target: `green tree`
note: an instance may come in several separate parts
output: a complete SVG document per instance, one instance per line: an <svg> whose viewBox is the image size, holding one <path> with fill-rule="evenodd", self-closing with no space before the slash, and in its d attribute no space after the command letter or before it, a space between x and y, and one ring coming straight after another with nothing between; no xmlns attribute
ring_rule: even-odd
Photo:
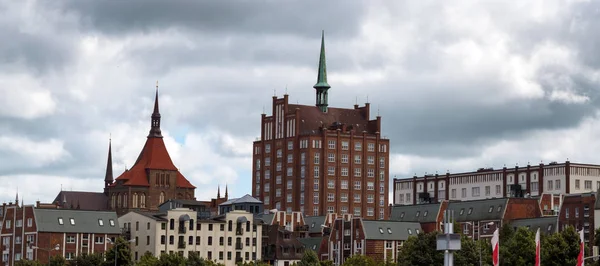
<svg viewBox="0 0 600 266"><path fill-rule="evenodd" d="M560 233L562 237L566 243L566 250L565 254L566 258L566 263L574 265L576 264L578 255L579 254L580 244L579 234L575 228L571 226L566 226ZM589 249L586 245L585 250L585 254L590 254Z"/></svg>
<svg viewBox="0 0 600 266"><path fill-rule="evenodd" d="M482 264L480 265L487 266L491 266L492 264L492 254L491 239L487 238L488 239L481 239L477 241L476 242L477 248L477 252L481 252L481 258Z"/></svg>
<svg viewBox="0 0 600 266"><path fill-rule="evenodd" d="M187 259L177 253L164 253L160 256L158 265L161 266L187 266Z"/></svg>
<svg viewBox="0 0 600 266"><path fill-rule="evenodd" d="M332 266L334 265L333 261L329 260L323 260L325 261L321 261L319 262L320 266Z"/></svg>
<svg viewBox="0 0 600 266"><path fill-rule="evenodd" d="M136 264L136 266L158 266L159 260L151 252L147 251L141 256L139 261Z"/></svg>
<svg viewBox="0 0 600 266"><path fill-rule="evenodd" d="M25 259L23 260L17 261L15 262L15 266L42 266L42 264L41 263L37 261L33 261Z"/></svg>
<svg viewBox="0 0 600 266"><path fill-rule="evenodd" d="M63 256L59 255L54 255L56 256L52 256L49 261L48 266L66 266L67 264L66 260Z"/></svg>
<svg viewBox="0 0 600 266"><path fill-rule="evenodd" d="M566 254L568 250L567 244L563 238L562 234L558 233L547 235L542 235L540 240L541 244L541 255L540 253L541 260L541 264L545 266L555 266L568 265L567 262L568 258Z"/></svg>
<svg viewBox="0 0 600 266"><path fill-rule="evenodd" d="M477 245L475 241L468 237L462 234L461 239L461 250L456 252L454 259L455 265L468 266L474 266L479 265L479 250Z"/></svg>
<svg viewBox="0 0 600 266"><path fill-rule="evenodd" d="M95 266L102 265L104 261L104 259L102 255L98 253L94 253L92 254L81 254L71 261L69 263L70 266Z"/></svg>
<svg viewBox="0 0 600 266"><path fill-rule="evenodd" d="M504 246L501 241L500 254L500 260L503 265L509 265L518 266L533 265L535 262L535 237L533 232L528 229L524 227L520 227L508 241L504 240Z"/></svg>
<svg viewBox="0 0 600 266"><path fill-rule="evenodd" d="M437 238L438 232L432 232L428 233L421 233L416 236L411 236L404 244L399 253L398 260L398 266L424 265L442 265L444 260L444 254L437 250Z"/></svg>
<svg viewBox="0 0 600 266"><path fill-rule="evenodd" d="M133 264L131 257L131 253L130 246L131 243L120 237L115 240L116 243L106 252L106 258L105 265L110 266L115 265L115 248L116 250L116 255L117 265L122 266L132 266Z"/></svg>
<svg viewBox="0 0 600 266"><path fill-rule="evenodd" d="M236 265L239 266L268 266L271 265L265 262L260 262L256 261L258 262L240 262ZM292 266L296 265L297 264L292 264Z"/></svg>
<svg viewBox="0 0 600 266"><path fill-rule="evenodd" d="M299 266L320 266L319 258L315 252L307 248L302 258L297 264Z"/></svg>
<svg viewBox="0 0 600 266"><path fill-rule="evenodd" d="M343 266L377 266L376 262L370 257L358 254L347 258L342 265Z"/></svg>

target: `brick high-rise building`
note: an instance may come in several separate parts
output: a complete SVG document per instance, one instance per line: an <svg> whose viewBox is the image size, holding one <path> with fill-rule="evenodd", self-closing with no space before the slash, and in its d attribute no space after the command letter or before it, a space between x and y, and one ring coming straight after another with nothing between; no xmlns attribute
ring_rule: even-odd
<svg viewBox="0 0 600 266"><path fill-rule="evenodd" d="M352 108L328 108L328 91L330 87L327 81L324 38L322 38L317 83L313 86L316 91L316 106L289 104L287 94L282 98L273 97L272 115L261 114L261 138L253 144L253 162L252 195L262 201L266 209L276 209L288 211L300 211L307 215L324 215L328 213L349 213L369 219L384 219L388 218L389 140L381 137L381 116L371 121L369 102L362 107L356 105Z"/></svg>

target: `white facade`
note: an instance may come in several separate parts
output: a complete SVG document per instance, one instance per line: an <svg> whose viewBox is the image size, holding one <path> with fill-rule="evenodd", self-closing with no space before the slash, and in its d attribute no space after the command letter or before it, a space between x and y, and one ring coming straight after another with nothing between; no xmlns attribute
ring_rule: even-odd
<svg viewBox="0 0 600 266"><path fill-rule="evenodd" d="M511 185L519 184L524 196L538 196L543 193L558 194L564 194L594 192L600 187L600 165L577 164L568 163L553 163L546 165L541 165L494 170L490 169L481 169L475 172L441 175L429 175L424 177L401 179L394 179L394 205L407 205L418 204L420 196L425 192L438 201L445 200L458 200L463 201L509 197ZM437 189L435 185L437 181Z"/></svg>
<svg viewBox="0 0 600 266"><path fill-rule="evenodd" d="M130 212L120 217L119 222L130 229L132 239L137 239L136 243L132 245L132 256L137 262L147 250L158 257L163 253L179 253L186 257L192 252L196 252L200 257L222 263L228 266L236 266L236 257L244 262L257 260L261 259L262 226L255 226L252 214L245 211L232 211L226 214L224 218L196 221L197 215L195 211L185 208L176 208L168 211L166 215L159 216L150 214L142 214L134 212Z"/></svg>

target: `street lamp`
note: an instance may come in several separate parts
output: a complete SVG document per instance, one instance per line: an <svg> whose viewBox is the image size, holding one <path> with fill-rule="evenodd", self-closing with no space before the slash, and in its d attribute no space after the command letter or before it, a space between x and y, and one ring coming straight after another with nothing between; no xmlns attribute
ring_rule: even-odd
<svg viewBox="0 0 600 266"><path fill-rule="evenodd" d="M107 242L114 245L115 251L115 266L117 266L117 257L118 245L121 244L135 243L136 242L135 238L133 239L131 239L124 243L118 243L117 244L116 239L114 243L110 238L107 238Z"/></svg>
<svg viewBox="0 0 600 266"><path fill-rule="evenodd" d="M480 244L479 246L479 265L481 266L482 264L482 249ZM473 240L474 238L474 224L471 222L465 222L463 223L471 225L473 233ZM489 222L485 224L488 225L494 225L494 222ZM480 240L480 238L478 235L478 240ZM479 234L480 236L480 233Z"/></svg>
<svg viewBox="0 0 600 266"><path fill-rule="evenodd" d="M48 248L50 249L44 248L43 248L36 246L31 246L31 249L38 250L43 250L48 252L48 258L50 261L50 252L53 250L57 251L60 250L60 244L57 244L53 247L55 248ZM37 257L36 255L36 259L38 259Z"/></svg>

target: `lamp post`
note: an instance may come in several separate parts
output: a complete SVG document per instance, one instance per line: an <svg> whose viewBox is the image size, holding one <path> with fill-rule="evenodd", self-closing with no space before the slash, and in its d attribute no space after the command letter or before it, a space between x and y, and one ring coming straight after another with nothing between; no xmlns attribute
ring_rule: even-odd
<svg viewBox="0 0 600 266"><path fill-rule="evenodd" d="M107 238L107 242L114 245L115 251L115 266L117 266L117 258L118 245L121 244L135 243L136 242L135 238L133 239L131 239L124 243L117 243L117 241L113 242L110 238Z"/></svg>
<svg viewBox="0 0 600 266"><path fill-rule="evenodd" d="M50 261L50 252L53 250L57 251L60 250L60 244L57 244L53 247L55 248L48 248L50 249L43 248L36 246L31 246L32 249L37 250L43 250L48 252L48 261ZM39 257L38 259L36 255L36 259L39 260ZM37 255L37 252L36 253Z"/></svg>
<svg viewBox="0 0 600 266"><path fill-rule="evenodd" d="M480 244L479 247L479 265L482 266L482 249ZM474 223L472 222L465 222L463 223L471 225L473 233L473 241L474 239ZM494 222L488 222L487 225L494 225ZM478 240L480 240L480 238L478 235Z"/></svg>

